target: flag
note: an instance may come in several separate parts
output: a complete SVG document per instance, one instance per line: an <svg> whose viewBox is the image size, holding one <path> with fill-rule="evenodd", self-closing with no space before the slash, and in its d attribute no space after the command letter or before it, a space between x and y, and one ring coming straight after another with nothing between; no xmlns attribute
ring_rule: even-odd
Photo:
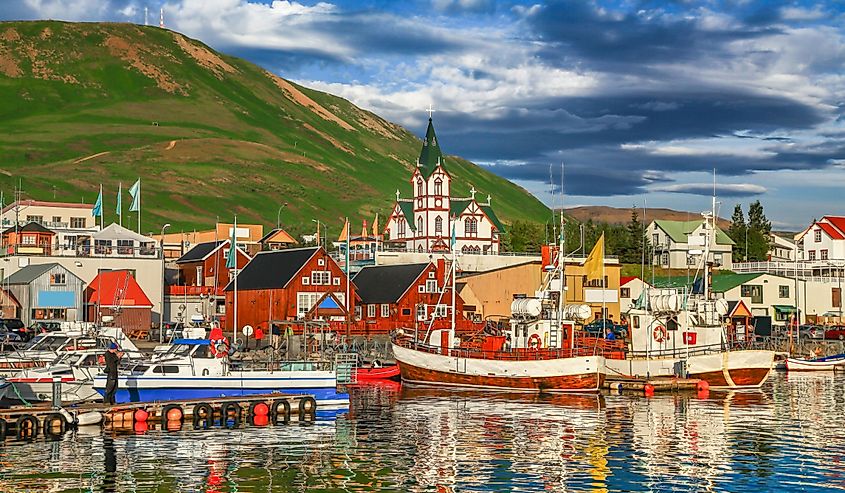
<svg viewBox="0 0 845 493"><path fill-rule="evenodd" d="M452 226L451 239L450 246L452 250L454 250L456 245L457 240L456 237L456 221L452 221Z"/></svg>
<svg viewBox="0 0 845 493"><path fill-rule="evenodd" d="M379 229L378 218L378 213L376 213L373 224L372 228L372 232L374 237L378 237L380 233Z"/></svg>
<svg viewBox="0 0 845 493"><path fill-rule="evenodd" d="M348 219L347 219L338 239L338 242L346 242L348 241L349 231L349 224Z"/></svg>
<svg viewBox="0 0 845 493"><path fill-rule="evenodd" d="M97 199L92 210L92 217L102 217L102 203L103 199L102 194L102 185Z"/></svg>
<svg viewBox="0 0 845 493"><path fill-rule="evenodd" d="M584 274L588 280L595 279L603 279L604 249L604 234L603 232L584 263Z"/></svg>
<svg viewBox="0 0 845 493"><path fill-rule="evenodd" d="M235 223L233 224L231 241L227 259L226 267L229 269L237 269L237 247L236 240L237 224L235 218Z"/></svg>
<svg viewBox="0 0 845 493"><path fill-rule="evenodd" d="M132 198L132 203L129 210L131 212L135 212L140 211L140 196L141 182L140 178L129 188L129 193Z"/></svg>
<svg viewBox="0 0 845 493"><path fill-rule="evenodd" d="M122 201L121 197L122 193L122 183L119 184L119 189L116 200L116 212L120 217L122 214Z"/></svg>

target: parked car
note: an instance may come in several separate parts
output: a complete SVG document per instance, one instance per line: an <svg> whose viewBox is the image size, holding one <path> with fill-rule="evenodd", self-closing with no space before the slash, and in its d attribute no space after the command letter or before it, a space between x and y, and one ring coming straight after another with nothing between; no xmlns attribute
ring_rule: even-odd
<svg viewBox="0 0 845 493"><path fill-rule="evenodd" d="M801 325L799 328L799 339L825 339L825 329L822 327L814 325Z"/></svg>
<svg viewBox="0 0 845 493"><path fill-rule="evenodd" d="M627 327L615 323L611 320L597 319L590 323L583 326L583 330L593 337L605 337L605 328L610 328L616 337L623 339L627 337Z"/></svg>
<svg viewBox="0 0 845 493"><path fill-rule="evenodd" d="M824 339L832 339L845 340L845 325L836 325L827 327L824 333Z"/></svg>
<svg viewBox="0 0 845 493"><path fill-rule="evenodd" d="M9 332L17 335L20 340L25 342L31 339L33 335L20 319L12 318L0 319L0 328L4 329Z"/></svg>

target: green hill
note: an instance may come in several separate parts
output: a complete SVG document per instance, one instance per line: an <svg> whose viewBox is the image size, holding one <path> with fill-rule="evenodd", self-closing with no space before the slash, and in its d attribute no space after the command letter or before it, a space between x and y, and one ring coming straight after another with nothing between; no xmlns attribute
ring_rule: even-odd
<svg viewBox="0 0 845 493"><path fill-rule="evenodd" d="M0 22L0 167L0 187L8 198L20 179L26 197L92 203L103 183L107 221L113 220L118 182L126 188L140 175L143 185L143 231L157 231L164 222L172 223L171 232L206 227L237 212L240 222L275 224L279 204L289 203L282 213L282 222L293 229L306 230L316 218L337 230L344 215L355 221L389 211L398 187L405 198L411 195L409 176L420 150L420 141L412 133L336 96L302 87L277 77L251 63L212 51L208 46L169 30L132 24L37 22ZM547 220L550 211L527 191L465 160L449 156L446 166L455 179L454 194L468 195L470 185L493 198L494 207L502 220ZM440 135L448 151L449 135Z"/></svg>

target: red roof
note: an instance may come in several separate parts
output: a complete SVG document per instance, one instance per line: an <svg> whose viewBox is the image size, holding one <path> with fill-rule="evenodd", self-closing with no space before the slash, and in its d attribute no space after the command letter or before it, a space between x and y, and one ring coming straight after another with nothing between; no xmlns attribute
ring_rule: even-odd
<svg viewBox="0 0 845 493"><path fill-rule="evenodd" d="M830 238L835 239L845 239L845 236L836 229L830 224L826 223L819 222L815 224L817 224ZM845 218L839 218L842 219L845 221ZM830 220L829 216L827 220Z"/></svg>
<svg viewBox="0 0 845 493"><path fill-rule="evenodd" d="M839 233L839 237L833 237L836 239L845 239L845 236L842 234L845 233L845 217L839 216L824 216L824 218L837 229Z"/></svg>
<svg viewBox="0 0 845 493"><path fill-rule="evenodd" d="M90 304L98 304L102 306L147 307L153 308L152 303L129 271L103 271L89 283L86 292L86 302Z"/></svg>
<svg viewBox="0 0 845 493"><path fill-rule="evenodd" d="M629 282L633 280L639 278L636 276L624 276L620 277L620 286L623 286Z"/></svg>

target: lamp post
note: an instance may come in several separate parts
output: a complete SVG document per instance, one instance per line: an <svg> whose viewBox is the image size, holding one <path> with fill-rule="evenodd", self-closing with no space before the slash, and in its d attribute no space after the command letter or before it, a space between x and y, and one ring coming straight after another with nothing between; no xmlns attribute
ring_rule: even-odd
<svg viewBox="0 0 845 493"><path fill-rule="evenodd" d="M165 265L164 244L164 236L165 230L170 226L169 222L163 225L161 232L161 242L160 249L162 273L162 292L160 305L159 322L159 343L163 343L163 310L166 287Z"/></svg>
<svg viewBox="0 0 845 493"><path fill-rule="evenodd" d="M289 204L286 202L281 205L280 206L277 213L277 229L280 229L280 214L283 208L284 208Z"/></svg>

